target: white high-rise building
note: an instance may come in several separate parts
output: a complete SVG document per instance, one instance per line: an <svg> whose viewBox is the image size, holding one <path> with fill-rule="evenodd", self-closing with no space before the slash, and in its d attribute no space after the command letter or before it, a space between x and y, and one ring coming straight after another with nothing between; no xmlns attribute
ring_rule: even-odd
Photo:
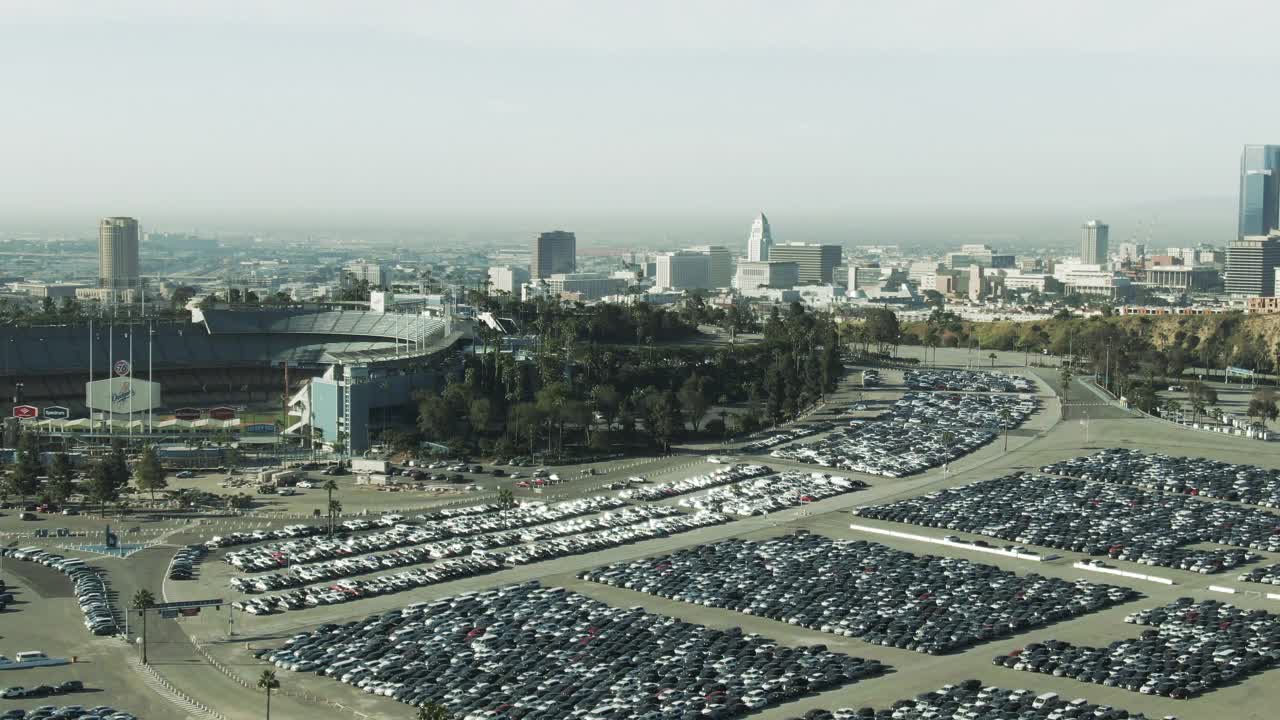
<svg viewBox="0 0 1280 720"><path fill-rule="evenodd" d="M710 283L709 288L727 288L731 286L733 271L733 263L728 249L723 246L713 245L694 246L688 251L704 253L710 256Z"/></svg>
<svg viewBox="0 0 1280 720"><path fill-rule="evenodd" d="M129 217L108 217L101 220L99 230L99 256L100 262L99 285L105 288L137 288L139 283L139 232L137 220Z"/></svg>
<svg viewBox="0 0 1280 720"><path fill-rule="evenodd" d="M678 251L659 255L656 261L656 278L655 287L674 290L711 288L712 263L710 254L700 252Z"/></svg>
<svg viewBox="0 0 1280 720"><path fill-rule="evenodd" d="M362 261L354 261L347 264L344 269L346 273L350 274L355 281L366 281L371 289L386 289L389 285L389 275L387 269L382 265L378 263Z"/></svg>
<svg viewBox="0 0 1280 720"><path fill-rule="evenodd" d="M1109 226L1098 220L1090 220L1082 225L1081 254L1081 264L1090 265L1105 265L1108 261L1108 242Z"/></svg>
<svg viewBox="0 0 1280 720"><path fill-rule="evenodd" d="M493 266L488 269L489 293L505 292L514 295L519 294L519 287L531 279L528 270L522 267L510 266Z"/></svg>
<svg viewBox="0 0 1280 720"><path fill-rule="evenodd" d="M761 262L770 260L770 253L773 243L769 223L765 214L761 213L753 221L748 241L748 255L747 260L751 262Z"/></svg>

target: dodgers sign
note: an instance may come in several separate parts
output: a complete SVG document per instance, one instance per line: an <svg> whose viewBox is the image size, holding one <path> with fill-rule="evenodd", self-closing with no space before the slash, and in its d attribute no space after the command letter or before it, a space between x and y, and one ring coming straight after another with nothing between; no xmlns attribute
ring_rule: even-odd
<svg viewBox="0 0 1280 720"><path fill-rule="evenodd" d="M161 406L160 384L128 377L115 377L108 379L86 383L86 406L92 410L103 411L118 414L143 411Z"/></svg>

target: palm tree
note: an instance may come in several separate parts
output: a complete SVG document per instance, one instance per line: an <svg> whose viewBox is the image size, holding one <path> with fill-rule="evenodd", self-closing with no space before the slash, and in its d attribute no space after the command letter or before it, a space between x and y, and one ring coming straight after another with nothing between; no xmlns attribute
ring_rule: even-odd
<svg viewBox="0 0 1280 720"><path fill-rule="evenodd" d="M330 500L328 503L328 507L330 530L332 534L332 529L337 516L339 516L342 512L342 506L340 502L336 500Z"/></svg>
<svg viewBox="0 0 1280 720"><path fill-rule="evenodd" d="M936 349L939 344L939 337L936 328L930 326L926 333L924 338L925 354L927 359L929 350L933 349L933 356L932 365L936 365Z"/></svg>
<svg viewBox="0 0 1280 720"><path fill-rule="evenodd" d="M501 488L498 492L497 503L500 507L505 509L514 507L516 503L513 492L508 488Z"/></svg>
<svg viewBox="0 0 1280 720"><path fill-rule="evenodd" d="M954 431L948 430L942 431L941 438L942 443L949 451L956 437ZM943 469L944 476L945 478L949 465L949 458L944 460Z"/></svg>
<svg viewBox="0 0 1280 720"><path fill-rule="evenodd" d="M1004 451L1007 452L1008 446L1008 426L1011 415L1009 408L1002 408L998 413L1000 418L1004 436Z"/></svg>
<svg viewBox="0 0 1280 720"><path fill-rule="evenodd" d="M991 367L994 368L995 366L995 362L997 358L997 354L995 352L991 352L988 356L991 362Z"/></svg>
<svg viewBox="0 0 1280 720"><path fill-rule="evenodd" d="M142 621L142 664L148 664L147 645L147 627L146 620L147 610L151 608L155 603L155 597L149 590L143 589L139 589L134 594L132 600L132 608L138 611Z"/></svg>
<svg viewBox="0 0 1280 720"><path fill-rule="evenodd" d="M271 690L280 688L280 685L273 670L264 669L257 682L257 687L264 690L266 694L266 720L270 720L270 704Z"/></svg>
<svg viewBox="0 0 1280 720"><path fill-rule="evenodd" d="M1197 394L1194 394L1190 401L1190 405L1193 415L1193 422L1198 422L1199 418L1205 411L1207 407L1207 404L1204 399Z"/></svg>
<svg viewBox="0 0 1280 720"><path fill-rule="evenodd" d="M337 484L333 477L328 477L321 486L321 489L325 490L327 494L327 507L332 508L333 504L333 492L338 489ZM333 533L334 517L331 509L329 511L328 533L331 537Z"/></svg>
<svg viewBox="0 0 1280 720"><path fill-rule="evenodd" d="M419 708L416 716L416 720L450 720L451 716L447 708L441 704L435 703L428 703Z"/></svg>

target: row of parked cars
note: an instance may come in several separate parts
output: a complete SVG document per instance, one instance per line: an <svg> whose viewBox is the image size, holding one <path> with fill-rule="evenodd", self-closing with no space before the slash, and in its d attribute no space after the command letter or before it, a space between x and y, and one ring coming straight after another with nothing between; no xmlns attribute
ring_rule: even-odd
<svg viewBox="0 0 1280 720"><path fill-rule="evenodd" d="M1032 395L997 394L960 394L929 392L908 392L897 400L878 419L853 419L848 425L817 441L778 448L770 453L774 457L890 477L905 477L955 460L989 443L999 430L1017 428L1038 409L1038 400Z"/></svg>
<svg viewBox="0 0 1280 720"><path fill-rule="evenodd" d="M691 514L681 514L644 523L532 543L513 549L505 554L503 561L509 565L526 564L566 556L587 553L656 538L664 537L728 522L730 518L722 514L713 512L698 512Z"/></svg>
<svg viewBox="0 0 1280 720"><path fill-rule="evenodd" d="M473 537L447 549L447 554L460 554L470 551L468 556L442 560L401 572L367 579L344 577L329 584L316 584L277 594L248 599L235 604L237 608L253 614L266 614L355 601L362 598L406 591L433 584L494 571L508 567L571 555L597 551L641 541L668 536L727 522L731 519L723 514L702 512L687 514L676 512L668 517L660 517L598 531L541 540L515 545L514 531L504 531L509 534L498 542L503 546L514 545L509 551L488 551L468 544L477 541ZM418 547L379 556L376 564L371 559L359 573L425 563L428 559ZM291 587L299 581L293 576L270 575L232 581L233 588L247 592L263 592ZM632 516L649 515L648 510L634 509L641 511ZM672 510L659 510L658 515L669 514Z"/></svg>
<svg viewBox="0 0 1280 720"><path fill-rule="evenodd" d="M681 514L677 509L664 506L626 508L587 518L581 518L518 530L507 530L465 538L444 540L396 549L389 552L347 557L328 561L294 566L284 572L231 578L229 584L236 591L247 593L262 593L293 588L466 555L484 555L487 550L518 545L551 538L647 522L654 519Z"/></svg>
<svg viewBox="0 0 1280 720"><path fill-rule="evenodd" d="M1030 644L1021 650L994 658L993 663L1014 669L1051 674L1147 694L1183 699L1191 698L1273 667L1280 656L1280 617L1261 610L1247 610L1212 600L1198 601L1182 598L1166 606L1139 611L1126 617L1125 621L1149 627L1136 638L1117 639L1105 647L1078 646L1058 639Z"/></svg>
<svg viewBox="0 0 1280 720"><path fill-rule="evenodd" d="M211 549L227 548L275 540L288 540L327 534L327 525L294 524L271 530L241 531L231 532L224 536L214 536L202 544ZM447 508L416 515L414 519L421 523L496 512L502 509L497 503L486 503ZM344 530L350 530L354 527L363 529L396 524L383 525L381 517L375 520L354 519L341 524Z"/></svg>
<svg viewBox="0 0 1280 720"><path fill-rule="evenodd" d="M814 535L788 536L762 541L728 540L683 550L669 555L615 564L581 573L579 578L689 603L728 609L882 645L932 654L960 651L977 644L1011 636L1026 630L1108 608L1138 597L1132 589L1082 581L1073 582L1032 574L1020 576L996 567L953 558L913 554L866 541L837 541Z"/></svg>
<svg viewBox="0 0 1280 720"><path fill-rule="evenodd" d="M995 433L985 429L961 427L948 428L949 439L938 428L890 420L852 421L849 426L813 443L798 444L778 449L771 453L772 457L894 478L906 477L951 462L980 448L995 439Z"/></svg>
<svg viewBox="0 0 1280 720"><path fill-rule="evenodd" d="M654 501L687 494L711 487L727 484L771 474L773 470L767 466L755 464L738 464L719 467L710 472L697 475L678 481L641 485L623 490L618 493L618 497L631 500Z"/></svg>
<svg viewBox="0 0 1280 720"><path fill-rule="evenodd" d="M1144 488L1240 502L1280 509L1280 470L1211 460L1206 458L1147 453L1131 448L1111 448L1089 456L1074 458L1042 467L1041 472L1095 481L1139 486Z"/></svg>
<svg viewBox="0 0 1280 720"><path fill-rule="evenodd" d="M349 535L339 538L311 536L279 543L272 543L227 553L223 559L241 572L265 572L299 564L322 562L376 551L427 543L450 538L466 537L545 524L614 509L626 505L621 499L605 496L595 496L554 503L526 502L507 510L491 504L489 512L457 515L424 521L419 526L398 515L386 515L375 521L354 520L349 522L369 522L371 527L391 527L382 531L366 535ZM358 532L361 525L352 525L348 530Z"/></svg>
<svg viewBox="0 0 1280 720"><path fill-rule="evenodd" d="M87 708L81 705L66 705L62 706L44 705L29 710L21 708L13 708L0 713L0 720L62 720L66 719L91 720L138 720L137 716L127 712L121 711L107 705L100 705Z"/></svg>
<svg viewBox="0 0 1280 720"><path fill-rule="evenodd" d="M1136 487L1019 473L878 506L855 509L854 514L877 519L979 534L1027 545L1038 545L1155 566L1177 568L1205 574L1217 573L1261 558L1257 552L1280 551L1280 521L1268 511L1233 504L1205 501L1190 496L1147 491ZM1206 550L1191 546L1206 543L1230 547Z"/></svg>
<svg viewBox="0 0 1280 720"><path fill-rule="evenodd" d="M1038 407L1038 400L1032 395L993 394L988 395L927 392L913 392L905 394L892 405L886 416L907 423L935 426L956 426L994 429L1013 429L1021 425Z"/></svg>
<svg viewBox="0 0 1280 720"><path fill-rule="evenodd" d="M466 720L501 717L528 720L562 720L569 717L662 720L689 718L733 718L804 695L880 675L888 668L879 662L830 652L824 646L788 647L737 629L720 631L635 609L619 609L562 589L527 583L442 599L340 625L329 624L291 638L282 648L260 652L261 658L287 670L317 673L412 706L441 702L454 717Z"/></svg>
<svg viewBox="0 0 1280 720"><path fill-rule="evenodd" d="M180 549L174 556L168 569L167 576L169 580L189 580L193 578L195 564L201 561L208 553L208 548L202 544L193 544Z"/></svg>
<svg viewBox="0 0 1280 720"><path fill-rule="evenodd" d="M344 579L329 585L320 585L232 602L234 609L255 615L265 615L320 606L346 603L361 599L406 591L456 579L474 576L504 568L499 559L486 555L450 559L402 572L368 579Z"/></svg>
<svg viewBox="0 0 1280 720"><path fill-rule="evenodd" d="M102 636L118 633L117 618L111 604L109 588L103 571L87 564L82 559L67 557L36 547L21 548L5 547L0 549L0 556L25 561L38 563L67 575L72 582L79 606L84 616L84 625L92 634Z"/></svg>
<svg viewBox="0 0 1280 720"><path fill-rule="evenodd" d="M804 720L1007 720L1148 720L1148 716L1103 704L1093 703L1084 698L1068 699L1052 692L1040 693L1026 689L1005 689L994 686L984 686L980 680L970 679L955 685L945 685L937 690L898 701L887 708L862 707L858 709L844 708L833 711L816 710L805 713ZM1178 720L1174 715L1164 715L1161 720Z"/></svg>
<svg viewBox="0 0 1280 720"><path fill-rule="evenodd" d="M1036 391L1035 383L1027 377L991 371L980 371L957 369L911 369L904 372L904 384L912 390L958 391L981 393L1031 393Z"/></svg>
<svg viewBox="0 0 1280 720"><path fill-rule="evenodd" d="M763 431L752 436L751 441L740 449L744 452L762 452L781 445L824 432L832 431L836 426L829 422L814 422L794 424L780 430Z"/></svg>
<svg viewBox="0 0 1280 720"><path fill-rule="evenodd" d="M1253 568L1246 573L1242 574L1238 577L1238 581L1265 584L1276 585L1280 585L1280 565L1272 565Z"/></svg>
<svg viewBox="0 0 1280 720"><path fill-rule="evenodd" d="M40 698L83 691L84 687L82 682L78 680L69 680L55 685L42 685L29 688L18 686L7 687L0 691L0 698L11 699Z"/></svg>
<svg viewBox="0 0 1280 720"><path fill-rule="evenodd" d="M859 480L815 472L788 471L782 473L711 488L701 494L682 498L677 502L680 506L702 511L708 511L738 516L751 516L767 514L866 488L867 484Z"/></svg>

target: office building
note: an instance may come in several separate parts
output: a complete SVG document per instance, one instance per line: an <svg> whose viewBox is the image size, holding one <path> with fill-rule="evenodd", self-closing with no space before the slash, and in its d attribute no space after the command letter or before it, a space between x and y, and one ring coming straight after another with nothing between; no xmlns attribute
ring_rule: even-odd
<svg viewBox="0 0 1280 720"><path fill-rule="evenodd" d="M771 260L770 256L773 243L769 222L764 214L760 213L755 219L752 224L748 240L747 260L753 262L761 262Z"/></svg>
<svg viewBox="0 0 1280 720"><path fill-rule="evenodd" d="M656 270L655 287L661 289L679 290L694 289L707 289L711 288L712 259L711 254L693 251L680 251L660 254L656 259Z"/></svg>
<svg viewBox="0 0 1280 720"><path fill-rule="evenodd" d="M733 285L743 297L763 297L766 289L790 289L798 284L799 266L794 262L772 261L738 261Z"/></svg>
<svg viewBox="0 0 1280 720"><path fill-rule="evenodd" d="M1108 261L1108 240L1109 226L1097 220L1090 220L1082 225L1081 255L1081 264L1088 265L1105 265Z"/></svg>
<svg viewBox="0 0 1280 720"><path fill-rule="evenodd" d="M1247 236L1230 244L1227 251L1225 282L1225 291L1231 295L1241 297L1267 297L1274 296L1275 288L1276 266L1280 264L1280 232L1274 231L1265 236Z"/></svg>
<svg viewBox="0 0 1280 720"><path fill-rule="evenodd" d="M985 287L983 270L983 266L978 264L974 264L969 267L967 288L969 300L975 302L981 300L984 294Z"/></svg>
<svg viewBox="0 0 1280 720"><path fill-rule="evenodd" d="M554 274L572 274L576 272L576 235L571 232L557 230L542 233L534 240L530 270L531 277L535 279L547 278Z"/></svg>
<svg viewBox="0 0 1280 720"><path fill-rule="evenodd" d="M1142 261L1146 255L1146 248L1145 244L1133 242L1120 243L1118 250L1118 254L1119 258L1122 263L1137 263Z"/></svg>
<svg viewBox="0 0 1280 720"><path fill-rule="evenodd" d="M588 301L595 301L608 296L621 294L626 290L627 282L604 273L555 273L545 279L547 291L553 296Z"/></svg>
<svg viewBox="0 0 1280 720"><path fill-rule="evenodd" d="M922 293L930 291L937 292L945 296L953 295L956 290L956 277L950 272L934 272L923 275L919 278L919 288Z"/></svg>
<svg viewBox="0 0 1280 720"><path fill-rule="evenodd" d="M847 287L849 290L864 289L870 287L875 287L879 285L881 280L881 268L877 266L850 266L847 270Z"/></svg>
<svg viewBox="0 0 1280 720"><path fill-rule="evenodd" d="M359 261L354 261L347 264L344 268L345 273L349 275L354 282L363 281L368 283L370 289L387 289L389 285L388 273L385 267L378 263Z"/></svg>
<svg viewBox="0 0 1280 720"><path fill-rule="evenodd" d="M75 298L77 290L87 287L82 284L54 284L33 282L31 283L21 282L12 284L11 288L14 292L37 298Z"/></svg>
<svg viewBox="0 0 1280 720"><path fill-rule="evenodd" d="M1001 282L1007 290L1024 290L1040 292L1052 291L1056 289L1057 284L1053 276L1042 273L1028 273L1020 271L1009 271L1002 274Z"/></svg>
<svg viewBox="0 0 1280 720"><path fill-rule="evenodd" d="M496 266L488 268L489 294L495 294L500 292L517 295L521 286L530 280L530 272L524 268L515 266Z"/></svg>
<svg viewBox="0 0 1280 720"><path fill-rule="evenodd" d="M930 261L924 261L920 262L912 262L908 269L908 282L920 283L924 277L935 274L944 269L939 263Z"/></svg>
<svg viewBox="0 0 1280 720"><path fill-rule="evenodd" d="M127 217L108 217L101 220L99 230L99 258L100 264L99 285L104 288L133 288L139 285L139 229L136 219Z"/></svg>
<svg viewBox="0 0 1280 720"><path fill-rule="evenodd" d="M1280 227L1280 145L1246 145L1242 151L1240 173L1238 221L1238 241L1249 237L1261 237Z"/></svg>
<svg viewBox="0 0 1280 720"><path fill-rule="evenodd" d="M828 245L793 242L774 245L770 250L770 260L795 262L799 270L798 284L828 284L833 282L834 269L842 263L842 248L837 245Z"/></svg>
<svg viewBox="0 0 1280 720"><path fill-rule="evenodd" d="M1014 255L998 253L988 245L982 244L966 244L957 252L950 252L945 254L945 263L948 269L961 269L975 264L986 268L999 269L1014 267L1016 260Z"/></svg>
<svg viewBox="0 0 1280 720"><path fill-rule="evenodd" d="M1186 292L1201 292L1209 290L1217 280L1217 273L1213 268L1181 265L1151 267L1143 271L1143 284L1149 287Z"/></svg>
<svg viewBox="0 0 1280 720"><path fill-rule="evenodd" d="M1060 263L1054 269L1054 279L1060 284L1066 294L1077 293L1081 295L1102 296L1111 299L1123 299L1129 297L1132 292L1132 282L1127 278L1119 276L1099 264L1074 264Z"/></svg>
<svg viewBox="0 0 1280 720"><path fill-rule="evenodd" d="M75 299L80 300L93 301L107 303L118 303L131 304L139 299L139 291L134 288L103 288L81 287L75 290Z"/></svg>
<svg viewBox="0 0 1280 720"><path fill-rule="evenodd" d="M731 286L733 270L732 261L729 250L723 246L713 245L691 247L688 251L706 254L710 257L710 283L709 288L727 288Z"/></svg>

